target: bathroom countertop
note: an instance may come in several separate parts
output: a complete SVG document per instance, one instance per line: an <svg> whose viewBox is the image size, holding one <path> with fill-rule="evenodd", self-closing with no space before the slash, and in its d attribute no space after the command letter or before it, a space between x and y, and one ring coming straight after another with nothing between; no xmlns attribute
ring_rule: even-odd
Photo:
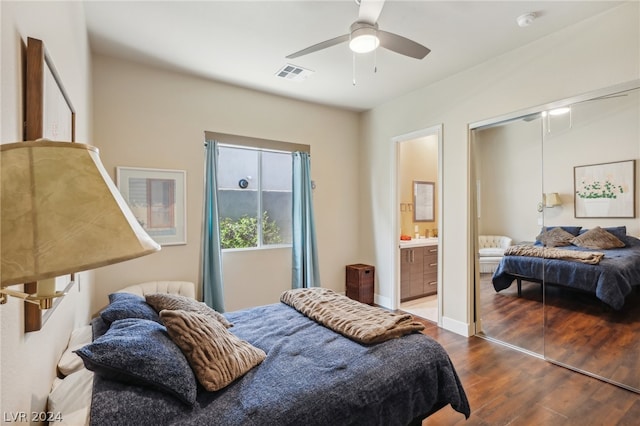
<svg viewBox="0 0 640 426"><path fill-rule="evenodd" d="M399 248L406 248L426 246L437 245L438 243L438 238L431 237L429 238L421 238L409 240L401 240L399 244Z"/></svg>

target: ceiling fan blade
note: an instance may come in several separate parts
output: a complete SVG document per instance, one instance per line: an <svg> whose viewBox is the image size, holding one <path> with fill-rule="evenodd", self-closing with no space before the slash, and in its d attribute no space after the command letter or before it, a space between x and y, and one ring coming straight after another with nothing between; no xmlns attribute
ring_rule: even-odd
<svg viewBox="0 0 640 426"><path fill-rule="evenodd" d="M358 22L364 22L368 23L372 25L376 23L380 15L385 2L382 0L360 0L359 13Z"/></svg>
<svg viewBox="0 0 640 426"><path fill-rule="evenodd" d="M315 52L347 41L348 41L350 37L349 33L345 35L339 36L316 44L304 49L294 53L286 56L286 58L291 59L295 58Z"/></svg>
<svg viewBox="0 0 640 426"><path fill-rule="evenodd" d="M418 59L423 59L430 51L430 49L416 42L402 36L392 33L380 30L378 30L378 37L380 41L380 46L400 54Z"/></svg>

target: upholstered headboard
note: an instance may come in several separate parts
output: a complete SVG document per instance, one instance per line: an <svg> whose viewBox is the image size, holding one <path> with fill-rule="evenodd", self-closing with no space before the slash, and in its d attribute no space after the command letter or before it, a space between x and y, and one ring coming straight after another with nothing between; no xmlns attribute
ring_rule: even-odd
<svg viewBox="0 0 640 426"><path fill-rule="evenodd" d="M119 292L133 293L144 297L145 295L155 293L163 293L176 294L195 299L195 284L191 282L181 281L150 281L129 286L118 291Z"/></svg>

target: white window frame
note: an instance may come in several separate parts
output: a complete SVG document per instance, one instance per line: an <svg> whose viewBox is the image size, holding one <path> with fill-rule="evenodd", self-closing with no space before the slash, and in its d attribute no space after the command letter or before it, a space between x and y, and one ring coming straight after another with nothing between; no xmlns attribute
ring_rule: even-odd
<svg viewBox="0 0 640 426"><path fill-rule="evenodd" d="M256 150L260 152L269 151L282 153L303 152L310 153L310 146L308 145L279 141L242 136L213 132L205 131L205 140L213 140L217 141L219 146L225 147ZM252 250L263 250L287 248L291 247L292 243L262 245L262 221L258 217L258 245L254 247L232 248L226 248L221 250L224 252L245 251ZM261 183L258 188L260 195L258 198L258 212L260 212L262 203ZM259 180L262 181L261 170L261 152L260 154L258 166L259 170Z"/></svg>

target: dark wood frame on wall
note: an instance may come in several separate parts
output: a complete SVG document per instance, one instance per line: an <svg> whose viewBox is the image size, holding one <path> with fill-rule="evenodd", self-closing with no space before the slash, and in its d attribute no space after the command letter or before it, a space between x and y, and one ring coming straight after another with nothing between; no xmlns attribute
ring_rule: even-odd
<svg viewBox="0 0 640 426"><path fill-rule="evenodd" d="M50 57L47 53L44 44L41 40L28 37L26 55L26 101L24 138L27 142L49 137L45 124L46 95L52 90L56 91L56 95L62 98L69 109L71 118L70 129L70 142L75 142L75 111ZM47 310L44 315L37 305L24 303L25 313L25 332L40 330L48 317L54 311L61 299L56 299L52 308ZM37 293L37 282L24 283L24 292L29 293ZM50 73L53 78L56 87L50 88L46 87L46 79ZM72 273L69 282L64 291L68 291L73 284L75 278Z"/></svg>
<svg viewBox="0 0 640 426"><path fill-rule="evenodd" d="M431 222L435 221L435 182L417 181L413 181L413 218L414 222Z"/></svg>

